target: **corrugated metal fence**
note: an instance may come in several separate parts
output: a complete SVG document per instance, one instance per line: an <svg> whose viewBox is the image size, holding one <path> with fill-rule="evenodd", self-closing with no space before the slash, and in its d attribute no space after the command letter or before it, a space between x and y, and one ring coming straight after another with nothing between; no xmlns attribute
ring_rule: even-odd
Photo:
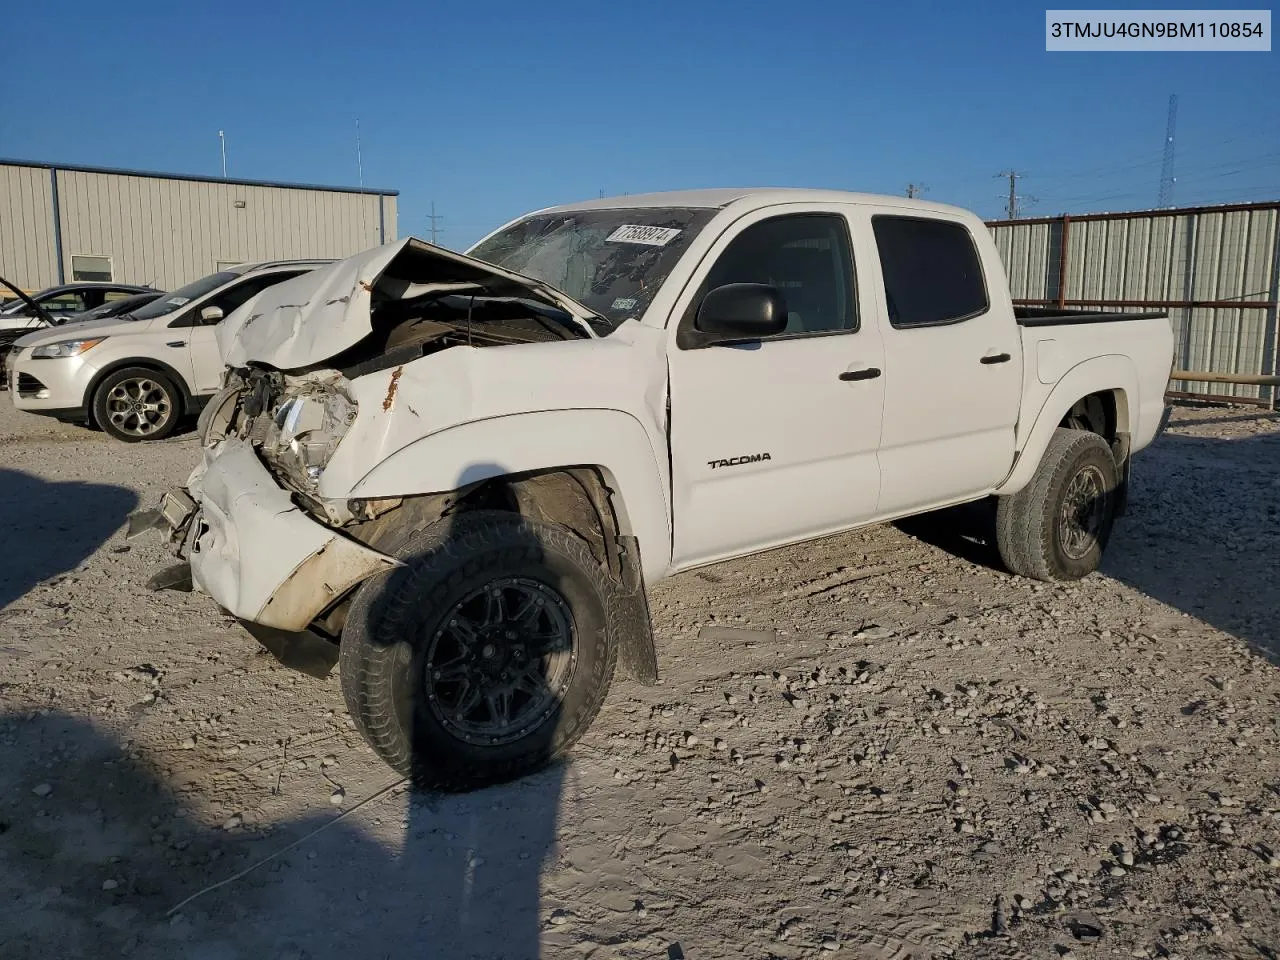
<svg viewBox="0 0 1280 960"><path fill-rule="evenodd" d="M1274 383L1280 347L1276 302L1280 299L1280 203L1273 202L989 222L1006 269L1015 302L1027 305L1098 308L1105 310L1161 310L1169 313L1175 332L1177 373L1205 376L1171 380L1170 395L1277 406L1280 390Z"/></svg>

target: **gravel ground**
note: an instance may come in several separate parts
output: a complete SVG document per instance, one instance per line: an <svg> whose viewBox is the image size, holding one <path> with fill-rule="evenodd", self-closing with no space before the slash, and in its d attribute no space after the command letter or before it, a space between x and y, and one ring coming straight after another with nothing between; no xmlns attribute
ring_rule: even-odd
<svg viewBox="0 0 1280 960"><path fill-rule="evenodd" d="M8 960L117 956L192 960L372 958L797 958L837 951L856 957L1276 957L1280 947L1280 631L1275 574L1280 538L1280 420L1241 410L1179 410L1169 433L1136 463L1131 511L1118 528L1101 575L1061 589L1018 580L998 571L971 511L827 539L680 576L653 592L663 683L647 689L619 677L602 715L567 763L509 786L458 797L410 796L360 742L345 714L336 677L318 681L285 671L198 595L147 592L145 578L170 559L153 537L123 542L124 517L185 477L198 452L190 435L141 449L17 413L0 397L0 652L0 955Z"/></svg>

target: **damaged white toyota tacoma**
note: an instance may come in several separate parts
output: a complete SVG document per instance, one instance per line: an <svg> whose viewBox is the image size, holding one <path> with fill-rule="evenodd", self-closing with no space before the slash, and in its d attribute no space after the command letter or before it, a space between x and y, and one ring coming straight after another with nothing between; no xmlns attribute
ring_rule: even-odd
<svg viewBox="0 0 1280 960"><path fill-rule="evenodd" d="M586 729L604 701L616 664L644 683L658 676L645 585L700 565L964 502L991 502L997 550L1012 572L1039 579L1076 579L1094 571L1126 496L1130 459L1163 429L1174 339L1164 314L1077 313L1014 308L994 242L980 219L952 206L824 190L700 190L602 200L538 211L503 226L462 256L410 237L272 286L229 316L218 333L227 379L201 418L203 462L132 531L160 526L183 560L154 583L202 590L285 662L320 675L338 664L347 705L361 732L387 763L427 786L463 788L522 775L566 750Z"/></svg>

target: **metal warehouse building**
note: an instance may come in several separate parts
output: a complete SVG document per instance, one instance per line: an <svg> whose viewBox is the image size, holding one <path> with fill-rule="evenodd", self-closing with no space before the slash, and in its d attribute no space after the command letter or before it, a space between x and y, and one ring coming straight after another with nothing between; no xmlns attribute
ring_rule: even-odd
<svg viewBox="0 0 1280 960"><path fill-rule="evenodd" d="M1280 406L1280 323L1280 201L1012 220L989 223L1006 269L1015 303L1114 310L1157 310L1168 312L1175 331L1175 376L1170 385L1172 396Z"/></svg>
<svg viewBox="0 0 1280 960"><path fill-rule="evenodd" d="M0 159L0 275L29 292L72 280L110 280L173 289L232 263L288 258L341 258L395 239L397 190L346 188L169 174Z"/></svg>

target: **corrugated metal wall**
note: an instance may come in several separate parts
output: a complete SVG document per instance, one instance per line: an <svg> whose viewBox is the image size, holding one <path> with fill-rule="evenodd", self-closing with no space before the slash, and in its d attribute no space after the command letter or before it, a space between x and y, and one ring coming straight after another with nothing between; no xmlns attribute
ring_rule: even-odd
<svg viewBox="0 0 1280 960"><path fill-rule="evenodd" d="M220 263L293 258L342 258L396 238L395 195L205 180L191 180L130 173L59 168L54 171L64 279L72 281L74 256L110 257L113 279L172 289L214 271ZM21 286L35 290L59 281L50 168L0 165L0 274ZM42 208L27 198L43 183Z"/></svg>
<svg viewBox="0 0 1280 960"><path fill-rule="evenodd" d="M53 196L50 171L39 167L0 166L0 275L22 288L37 290L54 284L57 280L54 231Z"/></svg>
<svg viewBox="0 0 1280 960"><path fill-rule="evenodd" d="M989 224L1006 267L1014 300L1121 310L1166 309L1176 332L1178 370L1268 376L1277 373L1277 301L1280 295L1280 203L1174 210L1047 220L1002 221ZM1277 388L1246 385L1174 381L1171 390L1273 402ZM1266 307L1234 307L1233 302L1266 303ZM1065 228L1067 257L1064 271L1061 254Z"/></svg>

